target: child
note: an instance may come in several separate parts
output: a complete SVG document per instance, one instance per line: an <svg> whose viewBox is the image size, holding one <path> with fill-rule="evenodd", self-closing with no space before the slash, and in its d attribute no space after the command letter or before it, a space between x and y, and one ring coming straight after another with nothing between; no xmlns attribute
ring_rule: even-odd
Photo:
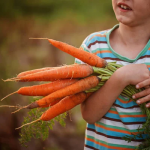
<svg viewBox="0 0 150 150"><path fill-rule="evenodd" d="M135 140L133 140L129 143L121 138L126 135L132 136L131 133L137 133L138 127L142 125L146 120L146 116L142 113L140 108L135 102L124 97L120 95L124 88L129 84L136 85L137 88L145 87L145 90L141 93L133 95L133 98L140 98L138 104L140 104L147 101L149 103L145 106L150 108L150 89L148 85L150 85L149 69L148 69L150 62L150 0L112 0L112 4L117 20L119 21L119 25L115 25L112 29L104 31L94 33L88 36L84 41L81 46L85 50L95 54L109 62L115 61L119 64L125 65L122 68L118 69L104 85L81 105L81 110L83 118L88 122L86 132L84 149L87 150L134 150L138 145L144 141L143 138L138 138ZM75 62L78 63L82 63L80 60L76 59Z"/></svg>

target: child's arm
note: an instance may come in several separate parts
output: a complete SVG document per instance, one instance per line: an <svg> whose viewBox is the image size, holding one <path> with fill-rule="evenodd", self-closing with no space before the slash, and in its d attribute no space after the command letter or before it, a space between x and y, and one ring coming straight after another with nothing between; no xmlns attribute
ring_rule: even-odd
<svg viewBox="0 0 150 150"><path fill-rule="evenodd" d="M126 86L130 84L135 85L140 82L148 78L149 76L149 72L146 65L142 64L131 64L133 65L128 65L121 68L117 70L103 86L96 92L91 95L86 101L81 104L81 110L83 118L89 123L92 124L101 119L107 112L111 107L116 99L120 94Z"/></svg>

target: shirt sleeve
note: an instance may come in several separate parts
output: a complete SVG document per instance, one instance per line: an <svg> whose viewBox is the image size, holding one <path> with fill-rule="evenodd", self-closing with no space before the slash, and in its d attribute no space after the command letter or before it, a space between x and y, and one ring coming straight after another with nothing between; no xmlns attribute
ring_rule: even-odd
<svg viewBox="0 0 150 150"><path fill-rule="evenodd" d="M85 51L89 52L90 54L91 52L91 51L88 47L89 39L89 35L82 43L80 47L81 48ZM75 63L78 64L86 64L84 62L77 58L75 58Z"/></svg>

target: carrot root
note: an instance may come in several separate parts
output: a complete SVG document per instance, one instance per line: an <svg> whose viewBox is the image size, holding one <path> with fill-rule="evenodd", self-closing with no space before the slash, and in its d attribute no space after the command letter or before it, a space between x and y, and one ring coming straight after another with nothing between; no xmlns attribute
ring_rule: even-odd
<svg viewBox="0 0 150 150"><path fill-rule="evenodd" d="M37 122L41 120L40 118L38 119L33 121L29 123L23 125L17 128L14 129L17 130L23 127L31 124Z"/></svg>
<svg viewBox="0 0 150 150"><path fill-rule="evenodd" d="M14 81L12 79L14 78L9 78L11 79L7 79L5 80L3 79L1 80L5 82L10 81Z"/></svg>
<svg viewBox="0 0 150 150"><path fill-rule="evenodd" d="M39 39L42 40L40 39L47 40L49 39L47 38L31 38L33 37L29 38L30 39Z"/></svg>
<svg viewBox="0 0 150 150"><path fill-rule="evenodd" d="M7 95L3 98L0 100L2 101L6 98L18 92L16 91Z"/></svg>
<svg viewBox="0 0 150 150"><path fill-rule="evenodd" d="M3 78L2 81L6 82L6 80L12 80L11 81L15 79L17 77L12 77L14 78L10 78L5 80Z"/></svg>
<svg viewBox="0 0 150 150"><path fill-rule="evenodd" d="M0 107L5 107L14 108L18 108L20 106L15 106L5 105L1 105Z"/></svg>
<svg viewBox="0 0 150 150"><path fill-rule="evenodd" d="M24 109L28 107L28 105L26 106L20 107L20 108L10 114L13 114L20 111L20 110Z"/></svg>
<svg viewBox="0 0 150 150"><path fill-rule="evenodd" d="M13 81L19 81L22 80L15 77L13 78L12 78L4 80L2 79L4 82Z"/></svg>

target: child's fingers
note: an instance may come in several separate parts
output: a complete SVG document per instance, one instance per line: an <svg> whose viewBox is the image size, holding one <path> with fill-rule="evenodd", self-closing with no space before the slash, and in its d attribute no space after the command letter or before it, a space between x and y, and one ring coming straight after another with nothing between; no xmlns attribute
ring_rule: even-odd
<svg viewBox="0 0 150 150"><path fill-rule="evenodd" d="M141 98L150 94L150 88L149 88L147 89L146 89L140 92L133 95L132 98L135 99Z"/></svg>
<svg viewBox="0 0 150 150"><path fill-rule="evenodd" d="M146 106L148 108L150 108L150 103L147 103Z"/></svg>
<svg viewBox="0 0 150 150"><path fill-rule="evenodd" d="M146 96L137 100L136 102L138 105L146 102L150 101L150 94ZM147 108L147 105L146 106Z"/></svg>
<svg viewBox="0 0 150 150"><path fill-rule="evenodd" d="M150 78L148 79L147 79L137 84L136 87L137 89L149 86L150 84Z"/></svg>
<svg viewBox="0 0 150 150"><path fill-rule="evenodd" d="M150 86L148 85L143 88L147 89L150 88Z"/></svg>

